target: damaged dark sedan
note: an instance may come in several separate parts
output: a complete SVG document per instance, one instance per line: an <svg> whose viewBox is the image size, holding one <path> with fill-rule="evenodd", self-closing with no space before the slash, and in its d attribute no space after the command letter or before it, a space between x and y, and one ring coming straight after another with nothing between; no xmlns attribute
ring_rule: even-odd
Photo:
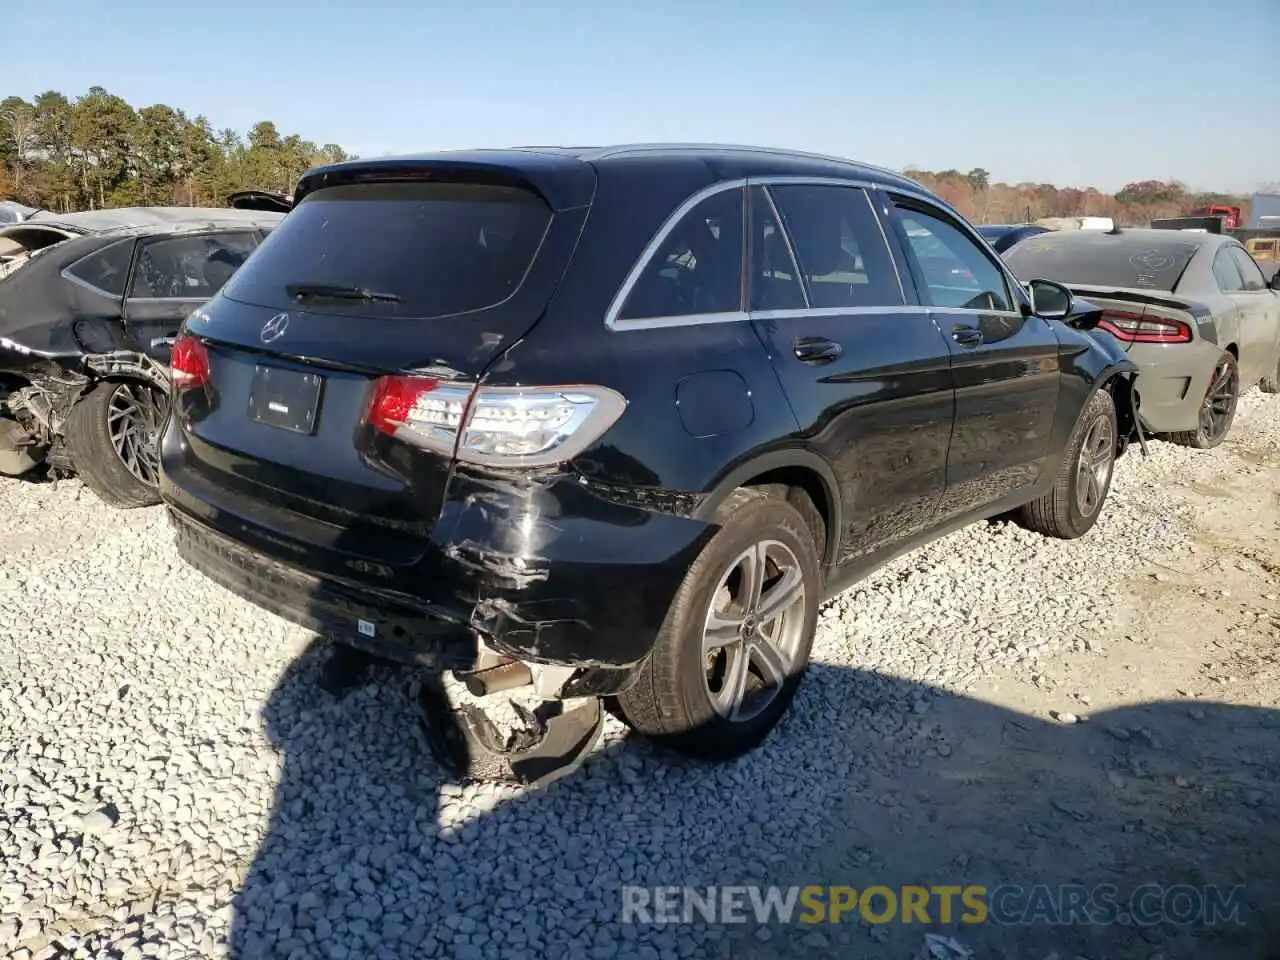
<svg viewBox="0 0 1280 960"><path fill-rule="evenodd" d="M442 759L467 775L541 781L572 767L594 743L607 703L635 729L701 758L730 759L758 745L785 713L809 662L820 604L890 558L975 520L1008 513L1032 530L1065 540L1086 535L1104 508L1115 461L1136 433L1135 366L1110 336L1093 332L1100 312L1051 281L1018 282L969 223L936 196L899 175L848 161L757 148L657 145L583 149L534 148L357 161L314 170L302 179L290 215L214 300L188 318L173 350L173 410L161 442L161 486L183 558L217 582L270 610L374 655L456 674L480 697L525 690L544 702L506 739L477 707L454 710L431 681L423 685L429 741Z"/></svg>
<svg viewBox="0 0 1280 960"><path fill-rule="evenodd" d="M40 212L21 222L0 227L0 475L21 476L44 464L56 475L76 475L105 502L119 508L158 503L156 438L168 410L170 344L186 315L214 295L282 217L279 213L212 208L127 208L61 215Z"/></svg>

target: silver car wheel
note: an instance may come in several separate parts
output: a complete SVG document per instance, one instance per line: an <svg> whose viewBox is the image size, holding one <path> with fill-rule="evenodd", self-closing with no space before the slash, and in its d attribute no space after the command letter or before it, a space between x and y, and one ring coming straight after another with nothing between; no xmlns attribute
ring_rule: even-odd
<svg viewBox="0 0 1280 960"><path fill-rule="evenodd" d="M131 475L144 484L153 487L158 484L159 468L158 436L167 414L167 400L159 391L145 384L126 382L119 385L109 399L107 411L107 428L114 450Z"/></svg>
<svg viewBox="0 0 1280 960"><path fill-rule="evenodd" d="M702 647L706 691L716 714L732 722L746 722L757 716L773 702L795 671L798 652L802 644L806 598L802 567L791 549L779 541L770 540L757 543L739 555L728 568L714 590L704 625Z"/></svg>
<svg viewBox="0 0 1280 960"><path fill-rule="evenodd" d="M1077 473L1075 489L1076 506L1082 517L1090 517L1099 509L1107 489L1114 463L1115 439L1110 420L1099 416L1088 430L1080 449L1077 462Z"/></svg>

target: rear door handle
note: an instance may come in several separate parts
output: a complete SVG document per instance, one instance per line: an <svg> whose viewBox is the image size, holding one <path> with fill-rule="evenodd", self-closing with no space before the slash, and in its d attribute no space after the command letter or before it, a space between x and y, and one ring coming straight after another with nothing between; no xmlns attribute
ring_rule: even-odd
<svg viewBox="0 0 1280 960"><path fill-rule="evenodd" d="M158 349L166 347L170 348L173 347L176 341L176 337L172 336L151 338L150 345L152 349Z"/></svg>
<svg viewBox="0 0 1280 960"><path fill-rule="evenodd" d="M952 330L952 336L954 341L961 345L968 346L975 346L980 345L983 341L983 334L979 328L967 325L955 325Z"/></svg>
<svg viewBox="0 0 1280 960"><path fill-rule="evenodd" d="M793 348L795 355L801 362L817 364L822 363L828 363L841 357L842 351L840 344L826 338L813 336L800 336L793 341Z"/></svg>

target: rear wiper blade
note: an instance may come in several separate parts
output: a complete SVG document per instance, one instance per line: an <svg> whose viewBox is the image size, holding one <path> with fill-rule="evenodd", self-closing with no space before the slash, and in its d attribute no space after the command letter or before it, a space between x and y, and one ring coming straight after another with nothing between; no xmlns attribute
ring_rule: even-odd
<svg viewBox="0 0 1280 960"><path fill-rule="evenodd" d="M317 298L398 303L402 300L400 296L390 293L376 291L361 287L314 283L295 283L286 285L286 291L292 298L300 300Z"/></svg>

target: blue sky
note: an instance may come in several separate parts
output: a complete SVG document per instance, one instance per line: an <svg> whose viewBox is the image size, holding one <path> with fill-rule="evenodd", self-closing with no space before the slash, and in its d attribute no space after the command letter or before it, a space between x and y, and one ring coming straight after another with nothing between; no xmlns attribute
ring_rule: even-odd
<svg viewBox="0 0 1280 960"><path fill-rule="evenodd" d="M260 118L275 120L282 130L368 155L473 146L666 140L756 143L833 153L896 168L987 168L998 180L1048 182L1113 190L1135 179L1181 179L1193 188L1247 190L1280 178L1280 0L932 0L753 2L722 0L568 0L434 3L409 0L223 0L189 3L154 0L4 0L0 96L56 88L72 96L98 84L140 106L160 101L243 131Z"/></svg>

